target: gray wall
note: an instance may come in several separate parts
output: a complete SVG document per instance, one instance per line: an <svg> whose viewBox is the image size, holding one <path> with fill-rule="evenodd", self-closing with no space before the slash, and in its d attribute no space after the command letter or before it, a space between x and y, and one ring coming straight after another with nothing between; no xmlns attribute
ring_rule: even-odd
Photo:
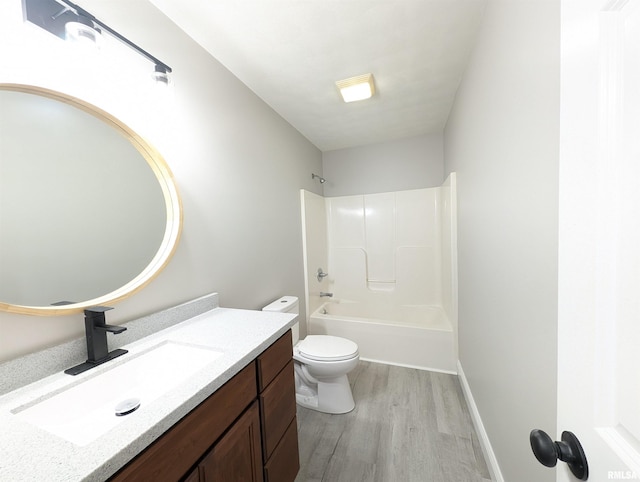
<svg viewBox="0 0 640 482"><path fill-rule="evenodd" d="M378 193L440 186L444 180L443 165L442 135L437 133L364 146L323 152L323 172L327 181L324 185L324 196L336 196Z"/></svg>
<svg viewBox="0 0 640 482"><path fill-rule="evenodd" d="M506 481L535 482L555 480L555 473L535 461L528 443L529 431L536 427L556 434L558 187L559 140L560 11L559 1L505 1L489 0L476 47L459 90L444 136L446 172L456 171L458 180L459 332L460 361Z"/></svg>
<svg viewBox="0 0 640 482"><path fill-rule="evenodd" d="M171 306L212 291L219 291L221 306L257 309L283 294L297 295L304 301L299 188L320 193L319 184L310 179L311 172L322 173L321 153L243 84L146 1L131 2L100 2L91 13L126 34L135 35L135 41L174 68L174 91L170 116L164 121L173 127L169 129L151 113L140 119L122 119L160 149L172 170L184 204L184 227L181 241L174 258L158 278L136 295L116 305L108 316L110 322L125 321ZM83 315L46 318L2 313L0 317L0 362L83 334ZM0 82L5 81L16 66L5 63L0 68ZM105 104L102 109L113 112L117 109ZM82 235L83 225L78 225L78 236ZM119 93L114 90L114 106Z"/></svg>

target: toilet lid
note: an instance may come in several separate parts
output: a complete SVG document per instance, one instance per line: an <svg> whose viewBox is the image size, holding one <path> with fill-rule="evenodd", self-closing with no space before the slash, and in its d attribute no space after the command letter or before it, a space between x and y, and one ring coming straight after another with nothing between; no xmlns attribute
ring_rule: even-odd
<svg viewBox="0 0 640 482"><path fill-rule="evenodd" d="M352 341L344 338L327 335L309 335L298 344L298 349L301 355L311 360L326 361L335 361L351 359L358 355L358 345Z"/></svg>

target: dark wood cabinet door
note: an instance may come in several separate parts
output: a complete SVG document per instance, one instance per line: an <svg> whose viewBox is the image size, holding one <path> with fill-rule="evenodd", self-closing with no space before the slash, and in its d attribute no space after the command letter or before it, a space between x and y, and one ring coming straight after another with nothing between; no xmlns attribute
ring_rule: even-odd
<svg viewBox="0 0 640 482"><path fill-rule="evenodd" d="M263 469L260 428L259 410L257 400L233 425L229 430L215 445L200 464L200 482L263 482Z"/></svg>
<svg viewBox="0 0 640 482"><path fill-rule="evenodd" d="M199 467L196 467L184 480L183 482L200 482L199 471Z"/></svg>

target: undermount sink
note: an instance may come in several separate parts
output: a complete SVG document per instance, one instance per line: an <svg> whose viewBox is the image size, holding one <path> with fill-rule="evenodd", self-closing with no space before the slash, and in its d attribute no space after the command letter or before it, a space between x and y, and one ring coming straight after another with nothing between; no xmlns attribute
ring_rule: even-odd
<svg viewBox="0 0 640 482"><path fill-rule="evenodd" d="M19 406L11 411L16 416L38 427L80 446L86 445L128 418L136 416L137 412L142 412L150 403L177 386L215 360L222 356L223 352L206 347L169 341L165 341L102 372L98 373L70 386L47 395L42 399ZM129 408L129 414L124 416L116 416L116 406L120 411L123 401ZM139 401L139 409L133 408Z"/></svg>

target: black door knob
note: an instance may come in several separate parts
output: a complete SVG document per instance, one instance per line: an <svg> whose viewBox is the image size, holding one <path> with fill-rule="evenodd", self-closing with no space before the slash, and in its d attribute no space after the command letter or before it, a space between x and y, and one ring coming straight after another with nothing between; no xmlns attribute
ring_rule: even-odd
<svg viewBox="0 0 640 482"><path fill-rule="evenodd" d="M554 467L558 460L566 462L573 475L580 480L586 481L588 478L588 469L587 460L581 445L577 438L572 432L564 431L560 442L554 442L548 434L543 431L538 429L533 429L530 434L530 439L531 447L535 456L540 463L548 467Z"/></svg>

